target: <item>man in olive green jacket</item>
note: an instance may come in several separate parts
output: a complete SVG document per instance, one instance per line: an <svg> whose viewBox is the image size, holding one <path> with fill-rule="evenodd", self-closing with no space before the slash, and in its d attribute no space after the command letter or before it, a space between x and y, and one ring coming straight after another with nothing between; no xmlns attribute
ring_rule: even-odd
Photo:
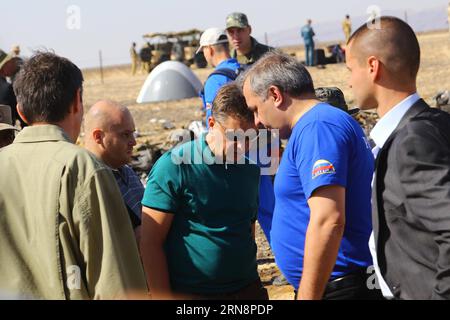
<svg viewBox="0 0 450 320"><path fill-rule="evenodd" d="M111 172L90 153L74 144L79 134L83 115L81 71L70 61L50 53L38 53L25 64L19 74L14 85L18 101L18 110L21 116L30 126L21 131L12 145L0 150L0 290L9 294L39 299L109 299L124 298L131 294L147 293L145 278L131 224L118 187Z"/></svg>

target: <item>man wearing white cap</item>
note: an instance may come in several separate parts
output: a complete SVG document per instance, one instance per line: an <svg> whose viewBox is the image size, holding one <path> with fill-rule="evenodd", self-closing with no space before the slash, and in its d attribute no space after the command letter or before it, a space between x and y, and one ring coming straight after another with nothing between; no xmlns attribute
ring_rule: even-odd
<svg viewBox="0 0 450 320"><path fill-rule="evenodd" d="M223 85L236 79L240 68L238 61L230 56L227 36L224 31L218 28L209 28L201 35L200 42L200 46L196 53L203 51L205 58L209 64L216 68L209 76L200 95L201 95L203 102L203 106L206 112L206 126L208 129L208 119L212 114L211 109L212 103L218 91Z"/></svg>

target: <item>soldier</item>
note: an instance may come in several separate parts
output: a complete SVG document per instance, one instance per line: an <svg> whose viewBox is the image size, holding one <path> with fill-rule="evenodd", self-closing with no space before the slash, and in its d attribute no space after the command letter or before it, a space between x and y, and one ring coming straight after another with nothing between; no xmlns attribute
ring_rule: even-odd
<svg viewBox="0 0 450 320"><path fill-rule="evenodd" d="M241 65L250 65L257 61L260 57L273 48L259 43L257 40L250 36L252 29L248 22L247 16L242 13L236 12L228 15L226 19L226 29L229 41L234 48L231 52L231 57L237 59Z"/></svg>
<svg viewBox="0 0 450 320"><path fill-rule="evenodd" d="M345 37L345 42L347 43L350 37L352 30L352 25L351 20L349 15L346 15L346 16L343 22L342 23L342 27Z"/></svg>
<svg viewBox="0 0 450 320"><path fill-rule="evenodd" d="M176 61L181 62L183 63L185 60L185 56L184 47L180 40L176 40L178 41L174 43L171 51L172 59Z"/></svg>
<svg viewBox="0 0 450 320"><path fill-rule="evenodd" d="M136 74L137 65L139 61L139 59L138 55L136 51L136 44L134 41L130 49L131 65L131 72L133 76Z"/></svg>
<svg viewBox="0 0 450 320"><path fill-rule="evenodd" d="M141 49L139 54L142 66L142 70L146 73L150 73L151 69L152 52L152 48L150 43L148 41Z"/></svg>

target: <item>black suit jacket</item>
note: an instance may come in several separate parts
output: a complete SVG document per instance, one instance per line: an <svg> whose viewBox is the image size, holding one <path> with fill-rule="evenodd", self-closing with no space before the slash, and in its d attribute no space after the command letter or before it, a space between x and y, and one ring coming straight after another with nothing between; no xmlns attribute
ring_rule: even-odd
<svg viewBox="0 0 450 320"><path fill-rule="evenodd" d="M450 299L450 115L440 110L430 108L422 99L410 108L378 154L373 189L373 225L378 261L382 275L395 297L403 299Z"/></svg>

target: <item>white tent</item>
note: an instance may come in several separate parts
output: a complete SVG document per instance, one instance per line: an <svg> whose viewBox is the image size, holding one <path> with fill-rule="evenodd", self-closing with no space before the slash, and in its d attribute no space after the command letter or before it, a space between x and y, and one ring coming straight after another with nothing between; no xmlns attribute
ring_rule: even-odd
<svg viewBox="0 0 450 320"><path fill-rule="evenodd" d="M137 99L137 103L159 102L162 101L177 100L194 97L198 96L199 92L202 88L202 84L196 75L192 71L192 70L182 63L175 61L167 61L160 64L150 73L141 89L141 90Z"/></svg>

